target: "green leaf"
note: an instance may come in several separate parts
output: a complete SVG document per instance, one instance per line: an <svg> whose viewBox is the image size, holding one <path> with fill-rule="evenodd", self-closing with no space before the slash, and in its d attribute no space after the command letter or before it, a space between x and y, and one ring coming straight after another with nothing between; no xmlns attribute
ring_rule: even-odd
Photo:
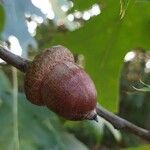
<svg viewBox="0 0 150 150"><path fill-rule="evenodd" d="M140 88L133 87L134 89L140 92L150 92L150 87L146 87Z"/></svg>
<svg viewBox="0 0 150 150"><path fill-rule="evenodd" d="M123 149L124 150L149 150L150 149L150 145L143 145L138 147L134 147Z"/></svg>
<svg viewBox="0 0 150 150"><path fill-rule="evenodd" d="M146 49L150 47L149 37L150 33L149 26L150 8L150 3L134 3L134 1L131 1L127 8L125 17L120 21L120 5L119 1L109 0L102 0L101 3L103 8L102 13L98 16L85 23L83 27L73 32L69 32L64 34L58 34L54 39L52 44L61 44L69 48L72 52L76 53L80 53L84 55L86 60L86 70L90 75L94 81L97 89L98 96L97 100L104 106L108 109L112 111L117 111L118 101L119 76L125 54L133 48L140 46Z"/></svg>
<svg viewBox="0 0 150 150"><path fill-rule="evenodd" d="M66 133L62 134L62 135L61 139L65 139L63 140L65 147L64 145L64 150L87 150L87 147L86 147L80 142L72 135L67 133Z"/></svg>
<svg viewBox="0 0 150 150"><path fill-rule="evenodd" d="M0 71L0 95L4 93L2 92L10 92L11 89L11 85L9 80L5 74L1 69Z"/></svg>
<svg viewBox="0 0 150 150"><path fill-rule="evenodd" d="M103 130L104 124L100 119L98 123L93 121L79 121L81 122L66 121L64 125L67 130L71 133L72 133L77 137L78 137L79 140L83 141L89 145L89 146L93 145L93 146L99 143L100 142L103 135Z"/></svg>
<svg viewBox="0 0 150 150"><path fill-rule="evenodd" d="M19 102L18 107L19 117L18 121L19 129L19 137L20 149L23 150L33 150L42 149L47 150L52 149L57 150L69 150L72 148L76 148L80 150L87 150L88 148L74 137L74 136L66 132L61 123L57 115L50 111L44 107L39 107L28 102L23 94L19 93ZM12 101L11 94L6 93L8 94L3 95L3 102L2 106L0 110L0 142L0 150L13 150L13 124L12 105Z"/></svg>
<svg viewBox="0 0 150 150"><path fill-rule="evenodd" d="M138 88L137 88L133 86L134 89L140 92L150 92L150 85L147 84L142 81L139 82L144 86L146 87Z"/></svg>
<svg viewBox="0 0 150 150"><path fill-rule="evenodd" d="M0 5L0 19L1 17L0 24L0 34L2 32L4 25L4 10L1 4Z"/></svg>
<svg viewBox="0 0 150 150"><path fill-rule="evenodd" d="M74 1L74 9L77 10L81 10L79 11L89 9L91 6L92 8L92 4L93 5L96 3L100 3L100 0L94 0L90 1L92 0L87 0L86 2L81 0L78 0Z"/></svg>

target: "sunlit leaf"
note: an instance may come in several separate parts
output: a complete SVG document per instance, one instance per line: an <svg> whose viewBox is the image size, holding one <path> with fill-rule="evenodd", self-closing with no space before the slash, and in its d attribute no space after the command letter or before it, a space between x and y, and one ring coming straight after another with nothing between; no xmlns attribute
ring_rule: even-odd
<svg viewBox="0 0 150 150"><path fill-rule="evenodd" d="M70 33L60 34L56 36L52 44L61 44L69 48L72 52L77 53L84 54L86 61L86 70L90 75L94 81L97 89L98 95L98 100L101 104L107 108L112 111L117 111L118 101L119 73L123 63L123 59L126 53L132 49L139 46L148 49L150 46L149 37L150 33L149 26L150 11L149 6L150 8L150 3L135 3L132 1L128 6L125 17L121 21L119 15L120 9L120 5L119 1L108 0L102 1L101 2L102 7L103 7L101 15L91 19L90 21L86 22L85 26L75 31Z"/></svg>
<svg viewBox="0 0 150 150"><path fill-rule="evenodd" d="M92 0L87 0L86 2L81 0L77 0L75 1L74 2L74 9L80 10L80 11L88 9L91 7L93 6L91 5L95 5L93 4L98 3L99 5L100 1L101 0L94 0L90 1Z"/></svg>

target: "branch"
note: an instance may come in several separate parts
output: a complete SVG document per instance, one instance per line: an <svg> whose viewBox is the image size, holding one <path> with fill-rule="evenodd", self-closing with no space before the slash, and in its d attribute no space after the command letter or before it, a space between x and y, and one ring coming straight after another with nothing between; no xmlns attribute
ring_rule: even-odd
<svg viewBox="0 0 150 150"><path fill-rule="evenodd" d="M97 110L97 114L112 124L116 129L125 131L136 135L148 141L150 141L150 131L147 130L137 126L130 122L110 112L102 107L97 105L96 110Z"/></svg>
<svg viewBox="0 0 150 150"><path fill-rule="evenodd" d="M27 60L19 56L14 54L9 51L4 47L1 45L0 46L0 58L7 62L9 64L15 67L21 71L25 73L29 64L30 61Z"/></svg>
<svg viewBox="0 0 150 150"><path fill-rule="evenodd" d="M150 131L144 129L139 127L116 115L110 112L102 107L97 105L96 110L97 108L97 114L102 117L109 122L117 129L122 130L127 132L132 133L148 141L150 141ZM27 60L23 58L12 53L2 46L0 44L0 58L1 58L9 64L15 67L21 71L25 73L27 69L30 62L30 61Z"/></svg>

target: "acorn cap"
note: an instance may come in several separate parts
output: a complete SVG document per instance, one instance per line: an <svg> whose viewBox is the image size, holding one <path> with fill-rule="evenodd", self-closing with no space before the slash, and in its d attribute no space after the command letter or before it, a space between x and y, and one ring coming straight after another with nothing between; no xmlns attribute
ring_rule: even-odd
<svg viewBox="0 0 150 150"><path fill-rule="evenodd" d="M66 48L60 45L56 46L51 47L53 48L46 49L46 51L41 54L36 56L29 66L29 67L25 75L25 80L24 84L25 92L27 99L32 103L38 105L45 105L45 103L42 99L41 92L40 92L42 84L44 79L47 75L47 73L51 73L50 72L54 67L57 64L64 61L73 62L74 62L74 58L71 52Z"/></svg>

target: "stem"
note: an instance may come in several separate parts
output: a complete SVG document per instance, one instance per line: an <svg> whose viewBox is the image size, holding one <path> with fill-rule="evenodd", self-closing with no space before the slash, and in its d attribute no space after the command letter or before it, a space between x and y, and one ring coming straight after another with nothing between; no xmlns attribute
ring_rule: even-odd
<svg viewBox="0 0 150 150"><path fill-rule="evenodd" d="M0 45L0 58L7 62L9 64L13 66L21 71L25 73L29 64L29 61L19 56L12 53L4 47Z"/></svg>
<svg viewBox="0 0 150 150"><path fill-rule="evenodd" d="M18 85L17 72L16 68L12 67L13 84L13 95L12 93L13 99L13 126L14 140L14 148L15 150L19 150L19 144L18 129Z"/></svg>
<svg viewBox="0 0 150 150"><path fill-rule="evenodd" d="M147 130L139 127L124 119L110 112L102 107L97 105L97 114L102 117L109 122L117 129L125 131L136 135L148 141L150 141L150 131ZM5 48L1 46L0 47L0 58L1 58L7 62L21 71L25 73L27 69L30 62L30 61L24 59L10 52Z"/></svg>
<svg viewBox="0 0 150 150"><path fill-rule="evenodd" d="M100 106L97 105L96 110L97 110L97 114L109 122L117 129L125 131L136 135L148 141L150 141L150 131L147 130L137 126L130 122L110 112L104 108Z"/></svg>

